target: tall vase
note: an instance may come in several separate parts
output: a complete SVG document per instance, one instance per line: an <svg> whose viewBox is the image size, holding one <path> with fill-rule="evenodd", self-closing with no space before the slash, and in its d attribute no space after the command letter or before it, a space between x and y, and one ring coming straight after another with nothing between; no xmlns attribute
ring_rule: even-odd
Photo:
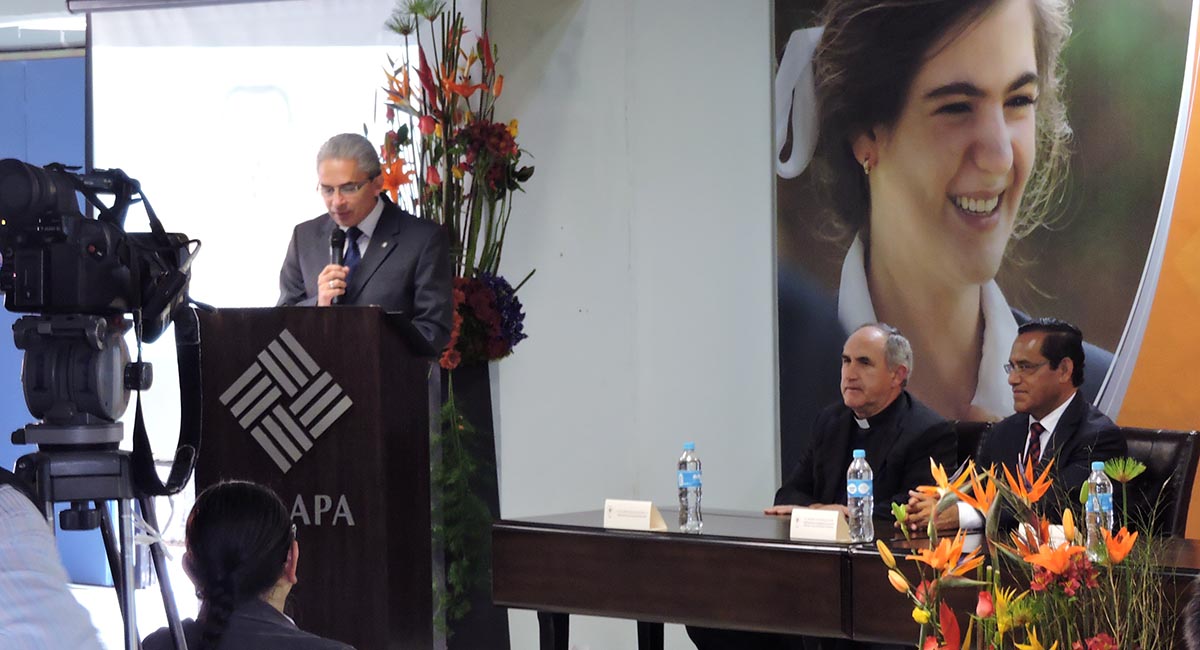
<svg viewBox="0 0 1200 650"><path fill-rule="evenodd" d="M468 449L478 469L468 482L471 489L486 505L493 521L500 518L497 463L492 397L488 363L463 364L443 376L443 400L448 386L452 386L458 408L475 430ZM490 526L485 535L486 545L484 552L486 577L470 596L470 611L461 619L450 624L451 635L448 640L449 650L509 650L509 639L507 609L494 606L491 599L491 534Z"/></svg>

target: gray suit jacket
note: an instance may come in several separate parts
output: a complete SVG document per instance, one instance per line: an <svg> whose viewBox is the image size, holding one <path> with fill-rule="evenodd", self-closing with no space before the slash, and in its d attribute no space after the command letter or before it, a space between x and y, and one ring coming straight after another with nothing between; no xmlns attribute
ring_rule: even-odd
<svg viewBox="0 0 1200 650"><path fill-rule="evenodd" d="M351 277L341 304L352 305L377 305L388 311L403 311L436 351L440 352L449 339L452 322L452 274L448 237L445 229L436 223L414 217L385 199L385 206L361 262ZM317 279L322 269L330 263L330 236L336 225L327 213L295 226L280 275L280 296L277 304L311 306L317 302Z"/></svg>
<svg viewBox="0 0 1200 650"><path fill-rule="evenodd" d="M290 620L267 603L258 599L253 599L234 609L216 650L354 650L351 646L302 631ZM143 642L143 650L170 650L173 646L168 628L161 628L147 637ZM182 622L184 633L189 648L197 648L203 631L200 624L190 618Z"/></svg>

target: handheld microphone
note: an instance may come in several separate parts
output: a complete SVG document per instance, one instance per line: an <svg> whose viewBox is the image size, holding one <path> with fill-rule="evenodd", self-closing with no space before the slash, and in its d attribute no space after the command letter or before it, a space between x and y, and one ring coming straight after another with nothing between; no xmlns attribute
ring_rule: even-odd
<svg viewBox="0 0 1200 650"><path fill-rule="evenodd" d="M344 266L344 248L346 237L345 232L339 228L335 227L332 232L330 238L330 263L340 266ZM341 296L335 296L332 300L332 304L336 305L341 303Z"/></svg>

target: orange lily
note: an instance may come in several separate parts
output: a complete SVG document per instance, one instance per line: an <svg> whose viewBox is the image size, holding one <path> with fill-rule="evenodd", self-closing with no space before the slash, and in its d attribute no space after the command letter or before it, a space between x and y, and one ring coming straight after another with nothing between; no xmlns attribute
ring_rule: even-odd
<svg viewBox="0 0 1200 650"><path fill-rule="evenodd" d="M901 593L907 593L910 587L908 582L905 577L896 570L893 569L888 571L888 579L894 589Z"/></svg>
<svg viewBox="0 0 1200 650"><path fill-rule="evenodd" d="M943 577L953 575L962 576L981 565L984 559L981 554L981 549L975 550L962 559L962 552L965 536L963 532L959 531L952 540L947 538L942 538L935 549L919 549L916 555L909 555L905 559L921 562L942 573Z"/></svg>
<svg viewBox="0 0 1200 650"><path fill-rule="evenodd" d="M405 171L404 168L407 161L401 158L393 162L383 165L382 171L383 185L383 190L388 191L394 202L396 201L398 190L401 186L412 182L414 170Z"/></svg>
<svg viewBox="0 0 1200 650"><path fill-rule="evenodd" d="M969 462L966 470L951 483L943 466L936 463L930 457L930 470L936 484L932 486L919 486L915 489L923 494L938 498L950 492L957 492L973 472L973 461Z"/></svg>
<svg viewBox="0 0 1200 650"><path fill-rule="evenodd" d="M1102 532L1109 559L1112 564L1119 564L1131 551L1138 536L1137 532L1131 533L1123 526L1115 536L1107 529L1103 530Z"/></svg>
<svg viewBox="0 0 1200 650"><path fill-rule="evenodd" d="M504 75L498 75L493 85L493 94L495 98L499 98L502 92L504 83Z"/></svg>
<svg viewBox="0 0 1200 650"><path fill-rule="evenodd" d="M971 485L971 494L967 493L958 489L953 489L954 494L963 502L986 515L995 499L997 494L997 489L994 479L991 474L994 470L994 465L985 473L986 481L981 481L977 473L973 471L974 467L970 466L968 471Z"/></svg>
<svg viewBox="0 0 1200 650"><path fill-rule="evenodd" d="M453 78L443 78L443 86L447 92L457 94L464 98L469 98L476 90L487 89L487 84L470 84L468 79L460 83L453 80Z"/></svg>
<svg viewBox="0 0 1200 650"><path fill-rule="evenodd" d="M1026 555L1023 559L1028 563L1042 567L1056 575L1061 575L1068 567L1072 557L1085 551L1084 547L1068 544L1053 548L1048 544L1041 544L1036 553Z"/></svg>
<svg viewBox="0 0 1200 650"><path fill-rule="evenodd" d="M1054 458L1049 461L1039 477L1034 478L1034 468L1032 459L1027 459L1024 469L1015 477L1010 471L1008 467L1004 465L1005 479L1010 490L1025 503L1030 504L1037 502L1048 490L1054 481L1048 477L1054 462Z"/></svg>

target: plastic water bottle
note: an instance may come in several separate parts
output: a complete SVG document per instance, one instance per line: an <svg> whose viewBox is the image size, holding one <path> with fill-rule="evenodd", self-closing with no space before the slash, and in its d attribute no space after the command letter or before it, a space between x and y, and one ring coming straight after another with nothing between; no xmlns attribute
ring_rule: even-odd
<svg viewBox="0 0 1200 650"><path fill-rule="evenodd" d="M856 542L870 542L874 540L873 515L873 472L866 459L865 449L854 449L853 458L847 473L847 505L850 513L849 524L851 541Z"/></svg>
<svg viewBox="0 0 1200 650"><path fill-rule="evenodd" d="M1112 531L1114 519L1112 496L1113 488L1111 481L1104 472L1104 462L1096 461L1092 463L1092 471L1088 480L1088 495L1086 507L1087 545L1089 559L1096 561L1102 558L1105 547L1102 530Z"/></svg>
<svg viewBox="0 0 1200 650"><path fill-rule="evenodd" d="M695 452L695 443L686 441L683 446L684 451L678 463L679 517L679 529L684 532L699 532L703 526L701 506L702 480L701 462Z"/></svg>

